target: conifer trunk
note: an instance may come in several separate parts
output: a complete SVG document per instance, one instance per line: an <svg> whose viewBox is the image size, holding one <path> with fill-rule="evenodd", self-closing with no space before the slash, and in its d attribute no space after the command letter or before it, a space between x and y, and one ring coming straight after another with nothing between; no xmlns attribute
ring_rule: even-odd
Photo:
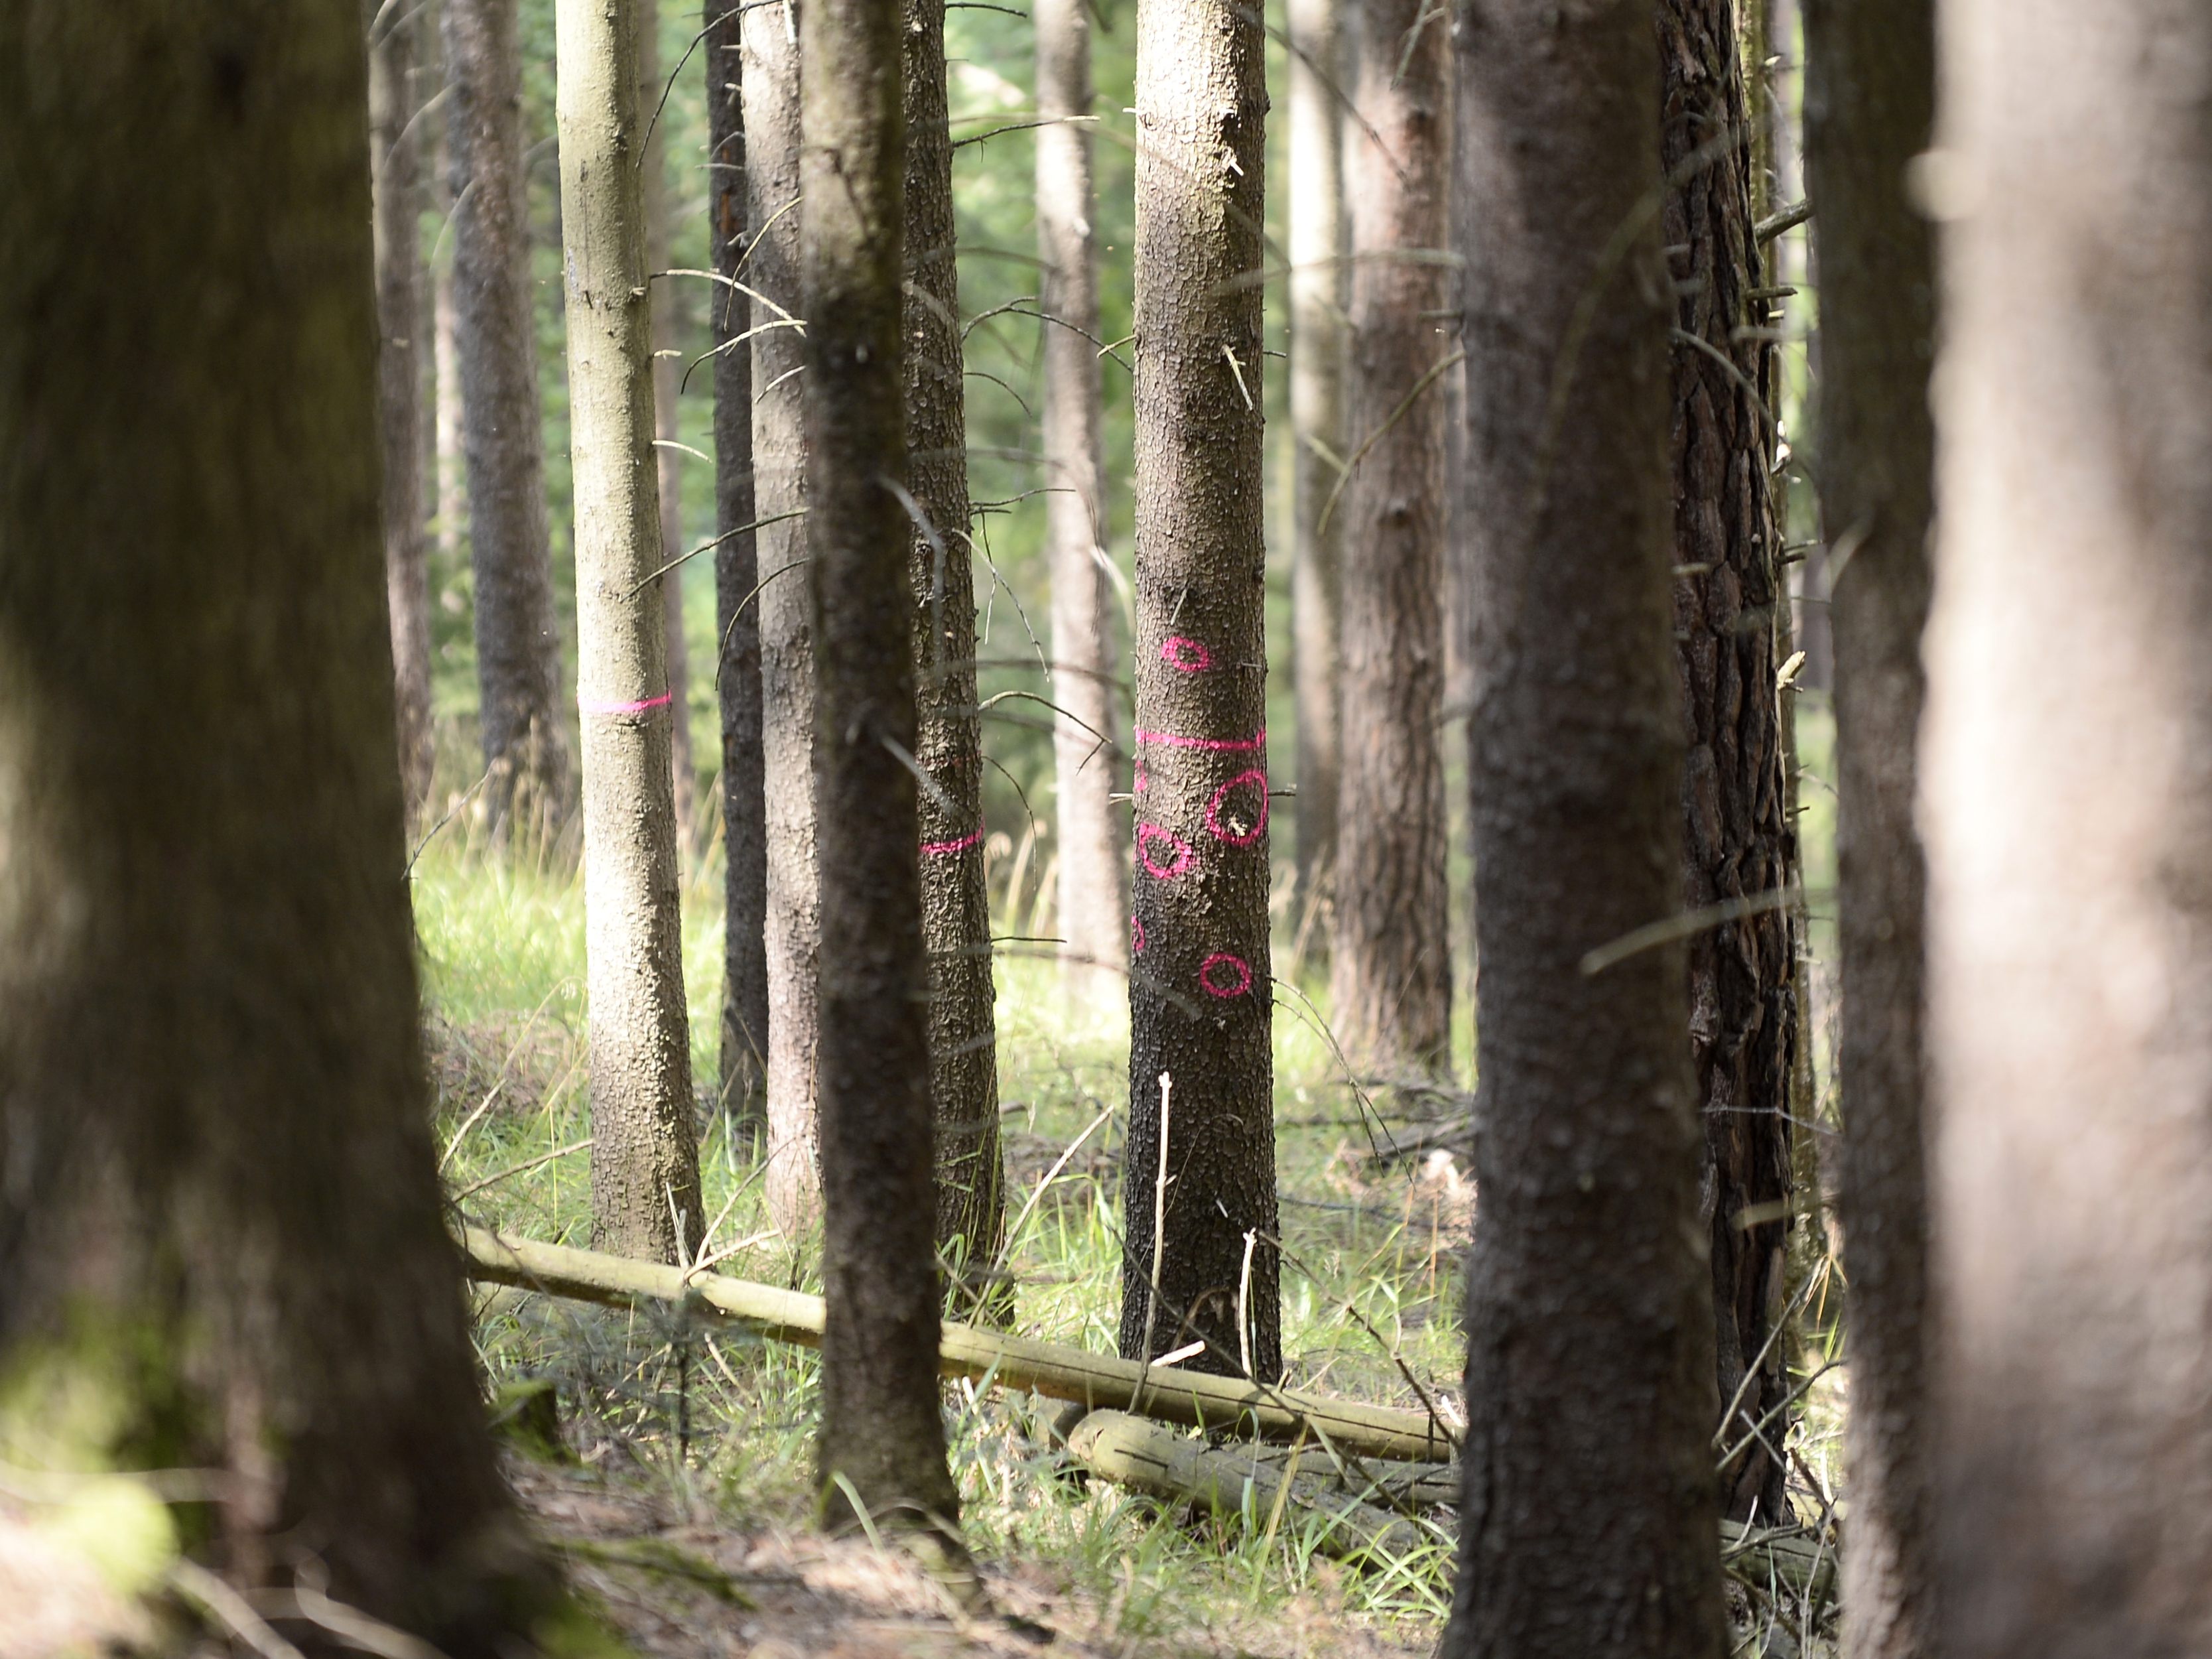
<svg viewBox="0 0 2212 1659"><path fill-rule="evenodd" d="M1661 184L1652 0L1563 8L1545 0L1464 0L1457 19L1460 246L1466 258L1467 501L1478 629L1470 782L1479 956L1478 1222L1468 1285L1467 1431L1459 1580L1443 1651L1452 1659L1710 1659L1726 1651L1716 1534L1711 1298L1698 1217L1698 1121L1685 1044L1685 958L1678 942L1632 955L1592 975L1578 966L1587 953L1674 911L1680 900L1681 738L1668 636L1668 322L1656 202Z"/></svg>
<svg viewBox="0 0 2212 1659"><path fill-rule="evenodd" d="M819 899L813 766L814 675L809 599L806 457L802 414L806 343L793 320L803 316L799 265L801 223L799 21L806 0L792 0L790 6L754 6L742 13L747 222L752 228L745 281L769 312L754 321L752 447L757 534L765 817L766 954L769 1038L766 1085L767 1164L763 1183L772 1218L787 1236L801 1232L819 1212L817 1113Z"/></svg>
<svg viewBox="0 0 2212 1659"><path fill-rule="evenodd" d="M806 422L817 702L816 753L822 883L820 1102L825 1226L823 1409L817 1453L825 1507L842 1518L954 1528L959 1501L947 1468L937 1376L939 1316L933 1233L931 1080L915 778L908 765L917 742L908 547L914 527L902 501L908 464L902 374L905 157L900 0L810 0L801 21L804 216L799 262L808 325Z"/></svg>
<svg viewBox="0 0 2212 1659"><path fill-rule="evenodd" d="M703 1235L683 967L678 871L669 756L671 718L657 569L662 562L652 434L651 323L639 162L644 131L637 99L641 0L559 0L556 9L572 460L574 485L592 1127L592 1170L594 1237L611 1252L665 1261L681 1261Z"/></svg>
<svg viewBox="0 0 2212 1659"><path fill-rule="evenodd" d="M1139 0L1137 25L1135 807L1138 824L1131 996L1131 1110L1126 1158L1121 1351L1138 1358L1206 1340L1192 1367L1278 1381L1281 1374L1272 1085L1261 469L1261 289L1245 279L1261 268L1266 92L1259 15L1225 4ZM1156 1217L1156 1175L1164 1164L1170 1177L1165 1214Z"/></svg>
<svg viewBox="0 0 2212 1659"><path fill-rule="evenodd" d="M1109 558L1103 452L1103 372L1098 352L1098 276L1091 132L1086 124L1094 103L1088 17L1082 0L1035 0L1037 208L1042 309L1048 319L1042 331L1042 446L1046 461L1046 534L1051 580L1059 931L1067 986L1085 1001L1121 996L1129 956L1125 831L1111 797L1121 756L1118 635Z"/></svg>
<svg viewBox="0 0 2212 1659"><path fill-rule="evenodd" d="M550 571L524 184L517 0L445 0L443 24L452 94L447 110L455 203L453 229L455 328L461 386L483 743L488 776L482 799L486 817L502 837L516 825L542 835L564 822L570 805L569 762L559 704L560 665Z"/></svg>
<svg viewBox="0 0 2212 1659"><path fill-rule="evenodd" d="M1451 986L1442 729L1445 667L1443 546L1449 523L1445 465L1449 363L1460 352L1450 316L1457 281L1441 259L1449 233L1450 52L1446 21L1423 0L1369 0L1356 102L1366 119L1352 161L1351 432L1365 449L1335 506L1352 554L1342 562L1340 672L1341 750L1332 963L1332 1028L1353 1062L1389 1076L1435 1072L1449 1062Z"/></svg>
<svg viewBox="0 0 2212 1659"><path fill-rule="evenodd" d="M228 3L118 2L0 14L0 315L38 320L0 340L0 1360L9 1456L55 1470L201 1468L219 1500L178 1516L202 1558L242 1589L289 1588L306 1547L333 1598L462 1656L520 1650L554 1596L501 1481L479 1405L453 1249L442 1227L419 1031L379 523L378 362L362 6L355 0L265 7L247 31ZM302 1647L329 1638L312 1626L281 1626ZM191 318L149 343L149 318ZM87 249L113 261L86 281Z"/></svg>

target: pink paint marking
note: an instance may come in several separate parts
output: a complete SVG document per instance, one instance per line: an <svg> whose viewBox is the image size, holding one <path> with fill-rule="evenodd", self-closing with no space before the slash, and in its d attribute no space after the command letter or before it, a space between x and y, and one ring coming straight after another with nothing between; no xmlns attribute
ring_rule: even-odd
<svg viewBox="0 0 2212 1659"><path fill-rule="evenodd" d="M1138 728L1134 734L1138 743L1152 743L1171 747L1185 748L1215 752L1250 752L1264 750L1266 734L1264 727L1249 740L1221 739L1191 737Z"/></svg>
<svg viewBox="0 0 2212 1659"><path fill-rule="evenodd" d="M1208 994L1218 999L1231 1000L1246 994L1251 985L1252 973L1249 965L1240 958L1224 952L1216 952L1206 958L1200 967L1199 973L1200 984ZM1215 969L1226 967L1235 976L1234 982L1228 985L1217 984L1215 977Z"/></svg>
<svg viewBox="0 0 2212 1659"><path fill-rule="evenodd" d="M1185 873L1196 863L1197 855L1194 848L1171 831L1155 824L1140 824L1138 832L1137 848L1139 860L1146 870L1157 878L1170 879ZM1164 867L1154 860L1150 843L1156 840L1168 842L1174 849L1174 862Z"/></svg>
<svg viewBox="0 0 2212 1659"><path fill-rule="evenodd" d="M1265 772L1257 769L1246 770L1221 785L1211 798L1204 813L1206 828L1218 839L1232 847L1243 848L1251 846L1264 832L1268 820L1269 801ZM1231 792L1244 785L1255 783L1260 790L1260 808L1256 822L1244 833L1233 833L1223 826L1218 815Z"/></svg>
<svg viewBox="0 0 2212 1659"><path fill-rule="evenodd" d="M1160 659L1171 667L1187 673L1200 672L1211 667L1212 659L1209 650L1202 642L1185 636L1171 636L1164 643L1159 653Z"/></svg>
<svg viewBox="0 0 2212 1659"><path fill-rule="evenodd" d="M1135 762L1133 793L1140 794L1144 793L1148 782L1148 773L1142 759L1139 756Z"/></svg>
<svg viewBox="0 0 2212 1659"><path fill-rule="evenodd" d="M644 713L670 705L672 702L672 690L651 698L622 702L601 702L580 699L580 708L585 714L617 715Z"/></svg>
<svg viewBox="0 0 2212 1659"><path fill-rule="evenodd" d="M1140 918L1133 913L1131 917L1132 933L1132 955L1141 954L1146 947L1146 939L1145 928Z"/></svg>
<svg viewBox="0 0 2212 1659"><path fill-rule="evenodd" d="M986 828L980 821L978 828L968 836L953 840L922 843L918 849L922 856L951 856L964 852L980 844L985 837Z"/></svg>

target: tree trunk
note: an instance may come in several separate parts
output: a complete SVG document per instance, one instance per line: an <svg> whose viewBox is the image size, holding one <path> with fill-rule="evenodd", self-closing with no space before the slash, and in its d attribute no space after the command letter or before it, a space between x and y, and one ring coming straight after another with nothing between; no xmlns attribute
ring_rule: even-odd
<svg viewBox="0 0 2212 1659"><path fill-rule="evenodd" d="M659 512L662 551L656 566L668 565L685 554L682 501L682 452L669 447L680 439L678 362L672 355L681 338L677 324L678 289L664 280L653 294L652 371ZM671 264L666 181L666 131L672 112L661 107L665 82L659 47L656 0L645 0L640 39L638 96L641 118L653 128L640 168L645 215L647 270L652 273L665 272ZM695 832L696 765L690 736L687 643L684 619L683 570L681 567L662 580L668 686L672 693L671 744L676 818L680 837Z"/></svg>
<svg viewBox="0 0 2212 1659"><path fill-rule="evenodd" d="M822 878L820 1124L825 1212L823 1407L817 1454L826 1507L844 1520L856 1509L886 1521L953 1532L959 1500L948 1471L937 1380L939 1316L933 1223L931 1081L915 779L908 764L917 741L908 547L914 528L902 500L908 464L902 357L905 164L901 65L902 0L811 0L800 19L803 112L801 278L808 323L806 424L817 703L816 757Z"/></svg>
<svg viewBox="0 0 2212 1659"><path fill-rule="evenodd" d="M523 174L517 0L445 0L443 24L452 94L447 109L454 193L453 283L461 386L483 742L488 776L482 799L488 819L502 837L516 824L544 833L565 820L570 799L568 751L558 709L560 665L551 586Z"/></svg>
<svg viewBox="0 0 2212 1659"><path fill-rule="evenodd" d="M1933 430L1928 397L1936 318L1933 233L1906 198L1906 168L1933 141L1935 31L1931 0L1814 0L1806 7L1808 177L1817 200L1824 356L1819 416L1825 538L1851 550L1834 594L1842 967L1840 1075L1844 1095L1841 1199L1850 1287L1850 1413L1846 1422L1852 1533L1844 1563L1844 1648L1850 1659L1917 1659L1933 1651L1931 1499L1926 1376L1927 1232L1923 1023L1925 869L1914 821L1917 744L1924 686L1920 647L1930 597L1927 544L1933 516Z"/></svg>
<svg viewBox="0 0 2212 1659"><path fill-rule="evenodd" d="M1257 12L1171 0L1139 0L1137 21L1137 228L1135 257L1136 751L1137 854L1131 994L1131 1112L1126 1156L1121 1351L1141 1358L1204 1340L1193 1367L1278 1381L1281 1372L1273 1121L1263 583L1261 289L1242 279L1261 269L1265 93L1261 25ZM1172 1179L1164 1215L1154 1200L1163 1170Z"/></svg>
<svg viewBox="0 0 2212 1659"><path fill-rule="evenodd" d="M1120 670L1113 580L1108 552L1104 485L1097 259L1091 134L1085 124L1094 108L1088 19L1082 0L1033 0L1037 118L1036 185L1042 310L1050 319L1042 330L1042 443L1047 484L1046 537L1052 587L1053 690L1059 860L1058 912L1066 985L1081 1000L1094 1003L1122 994L1129 957L1125 834L1111 797L1121 754L1117 692Z"/></svg>
<svg viewBox="0 0 2212 1659"><path fill-rule="evenodd" d="M1346 449L1345 397L1346 280L1344 262L1341 47L1343 0L1288 0L1288 96L1290 110L1291 408L1293 433L1292 661L1296 734L1297 902L1300 910L1327 902L1336 858L1340 781L1339 641L1342 535L1338 522L1322 523L1322 510L1340 481ZM1326 940L1326 925L1311 929L1311 937Z"/></svg>
<svg viewBox="0 0 2212 1659"><path fill-rule="evenodd" d="M1780 892L1796 880L1796 832L1789 817L1777 642L1785 603L1768 471L1773 398L1769 343L1744 332L1769 325L1769 303L1748 299L1761 268L1751 213L1744 89L1730 0L1662 0L1657 10L1662 82L1662 161L1668 174L1663 231L1679 303L1673 352L1674 582L1677 670L1690 749L1681 799L1685 824L1682 906L1688 910ZM1720 924L1690 938L1688 1027L1708 1153L1702 1200L1711 1248L1720 1401L1737 1398L1731 1442L1778 1408L1791 1388L1784 1343L1767 1340L1783 1304L1792 1148L1788 1113L1796 1025L1793 912L1784 904ZM1775 1425L1723 1473L1724 1512L1735 1520L1788 1520L1784 1468L1766 1449L1779 1443L1787 1422Z"/></svg>
<svg viewBox="0 0 2212 1659"><path fill-rule="evenodd" d="M0 349L0 996L6 1133L0 1139L0 1437L55 1471L196 1468L219 1472L216 1500L184 1522L199 1559L246 1589L289 1583L306 1540L333 1596L462 1659L524 1647L556 1594L503 1491L480 1412L453 1248L442 1229L418 1029L379 520L378 362L362 6L355 0L266 8L245 31L230 5L142 3L7 10L0 40L0 313L20 320ZM149 348L149 318L190 319Z"/></svg>
<svg viewBox="0 0 2212 1659"><path fill-rule="evenodd" d="M1452 1659L1713 1658L1725 1650L1715 1510L1711 1326L1696 1189L1699 1135L1686 1054L1684 952L1670 942L1585 974L1584 954L1674 912L1680 899L1681 742L1668 644L1668 304L1654 203L1661 189L1652 0L1565 9L1544 0L1465 0L1458 16L1459 238L1464 256L1468 418L1466 513L1479 623L1470 786L1476 885L1480 1213L1469 1271L1464 1515L1455 1607L1442 1651Z"/></svg>
<svg viewBox="0 0 2212 1659"><path fill-rule="evenodd" d="M746 210L752 234L745 281L772 313L754 324L752 445L757 536L765 820L769 1037L766 1103L768 1156L763 1183L771 1217L787 1237L802 1233L819 1212L817 1095L819 901L813 765L814 679L807 562L805 445L802 425L805 340L789 322L804 312L799 287L800 156L799 0L786 7L756 7L743 12Z"/></svg>
<svg viewBox="0 0 2212 1659"><path fill-rule="evenodd" d="M592 1180L594 1237L614 1252L673 1261L685 1258L702 1235L669 755L670 724L658 567L663 562L652 444L651 321L638 156L644 118L637 97L641 14L638 0L558 0L556 13L572 465L574 485L592 1126Z"/></svg>
<svg viewBox="0 0 2212 1659"><path fill-rule="evenodd" d="M720 1041L720 1101L756 1139L765 1131L764 1106L769 1021L765 939L766 876L759 611L753 475L751 346L742 338L750 325L751 307L741 292L718 284L709 297L714 394L717 635L716 687L720 718L725 863L725 988ZM743 55L739 11L726 0L704 0L711 269L734 282L748 246L746 143L742 110Z"/></svg>
<svg viewBox="0 0 2212 1659"><path fill-rule="evenodd" d="M455 217L453 128L459 88L450 78L441 83L452 88L437 116L435 158L431 185L441 229L429 258L432 292L434 399L433 529L444 569L458 561L468 515L463 442L464 418L457 331ZM441 74L447 73L441 50ZM453 0L441 0L441 13Z"/></svg>
<svg viewBox="0 0 2212 1659"><path fill-rule="evenodd" d="M1443 760L1447 376L1460 352L1449 319L1457 280L1438 260L1449 238L1450 92L1449 24L1421 0L1368 0L1356 102L1370 127L1354 149L1352 220L1351 428L1364 448L1336 506L1355 556L1343 563L1340 672L1341 754L1331 999L1335 1035L1355 1063L1391 1075L1437 1071L1449 1063L1451 987Z"/></svg>
<svg viewBox="0 0 2212 1659"><path fill-rule="evenodd" d="M1923 201L1943 215L1943 364L1936 378L1942 523L1929 634L1923 805L1928 860L1928 1052L1931 1060L1939 1488L1933 1504L1945 1653L2139 1659L2212 1648L2212 1421L2204 1410L2204 1352L2212 1338L2212 665L2203 644L2212 628L2212 486L2203 459L2212 444L2212 13L2174 0L2130 0L2087 9L2053 0L1960 0L1942 14L1940 162L1923 163Z"/></svg>
<svg viewBox="0 0 2212 1659"><path fill-rule="evenodd" d="M395 677L396 732L404 799L410 823L419 818L430 790L434 756L430 708L430 650L427 553L422 514L419 239L420 179L416 137L407 130L414 112L415 19L404 13L379 15L371 5L368 88L373 189L375 275L380 337L380 434L383 465L382 508L388 617Z"/></svg>

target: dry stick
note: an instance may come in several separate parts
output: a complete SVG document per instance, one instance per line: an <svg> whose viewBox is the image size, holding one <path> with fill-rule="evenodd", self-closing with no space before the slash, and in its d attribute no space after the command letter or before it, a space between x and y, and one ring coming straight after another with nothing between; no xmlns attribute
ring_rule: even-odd
<svg viewBox="0 0 2212 1659"><path fill-rule="evenodd" d="M568 1154L588 1148L593 1145L593 1137L586 1137L568 1145L556 1148L480 1180L453 1196L451 1202L456 1205L487 1188Z"/></svg>
<svg viewBox="0 0 2212 1659"><path fill-rule="evenodd" d="M1446 372L1467 360L1463 349L1448 356L1426 371L1376 429L1362 441L1344 465L1317 520L1317 530L1326 527L1352 474L1363 459L1409 410L1424 392Z"/></svg>
<svg viewBox="0 0 2212 1659"><path fill-rule="evenodd" d="M1159 1297L1164 1228L1164 1224L1165 1193L1168 1176L1171 1075L1164 1070L1159 1078L1161 1093L1158 1157L1155 1188L1155 1202L1149 1295L1139 1358L1144 1366L1134 1408L1142 1411L1144 1378L1150 1376L1154 1322Z"/></svg>

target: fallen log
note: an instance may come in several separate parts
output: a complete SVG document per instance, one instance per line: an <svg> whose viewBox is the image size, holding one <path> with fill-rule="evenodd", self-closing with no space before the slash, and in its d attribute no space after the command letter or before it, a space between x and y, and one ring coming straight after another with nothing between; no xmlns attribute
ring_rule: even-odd
<svg viewBox="0 0 2212 1659"><path fill-rule="evenodd" d="M1194 1427L1287 1441L1300 1435L1348 1456L1405 1461L1446 1461L1457 1449L1449 1430L1427 1413L1370 1405L1133 1361L947 1321L940 1328L940 1370L945 1374ZM461 1238L471 1278L517 1289L623 1308L647 1299L672 1303L768 1339L817 1347L823 1330L823 1304L818 1296L731 1278L538 1242L509 1238L470 1226Z"/></svg>

